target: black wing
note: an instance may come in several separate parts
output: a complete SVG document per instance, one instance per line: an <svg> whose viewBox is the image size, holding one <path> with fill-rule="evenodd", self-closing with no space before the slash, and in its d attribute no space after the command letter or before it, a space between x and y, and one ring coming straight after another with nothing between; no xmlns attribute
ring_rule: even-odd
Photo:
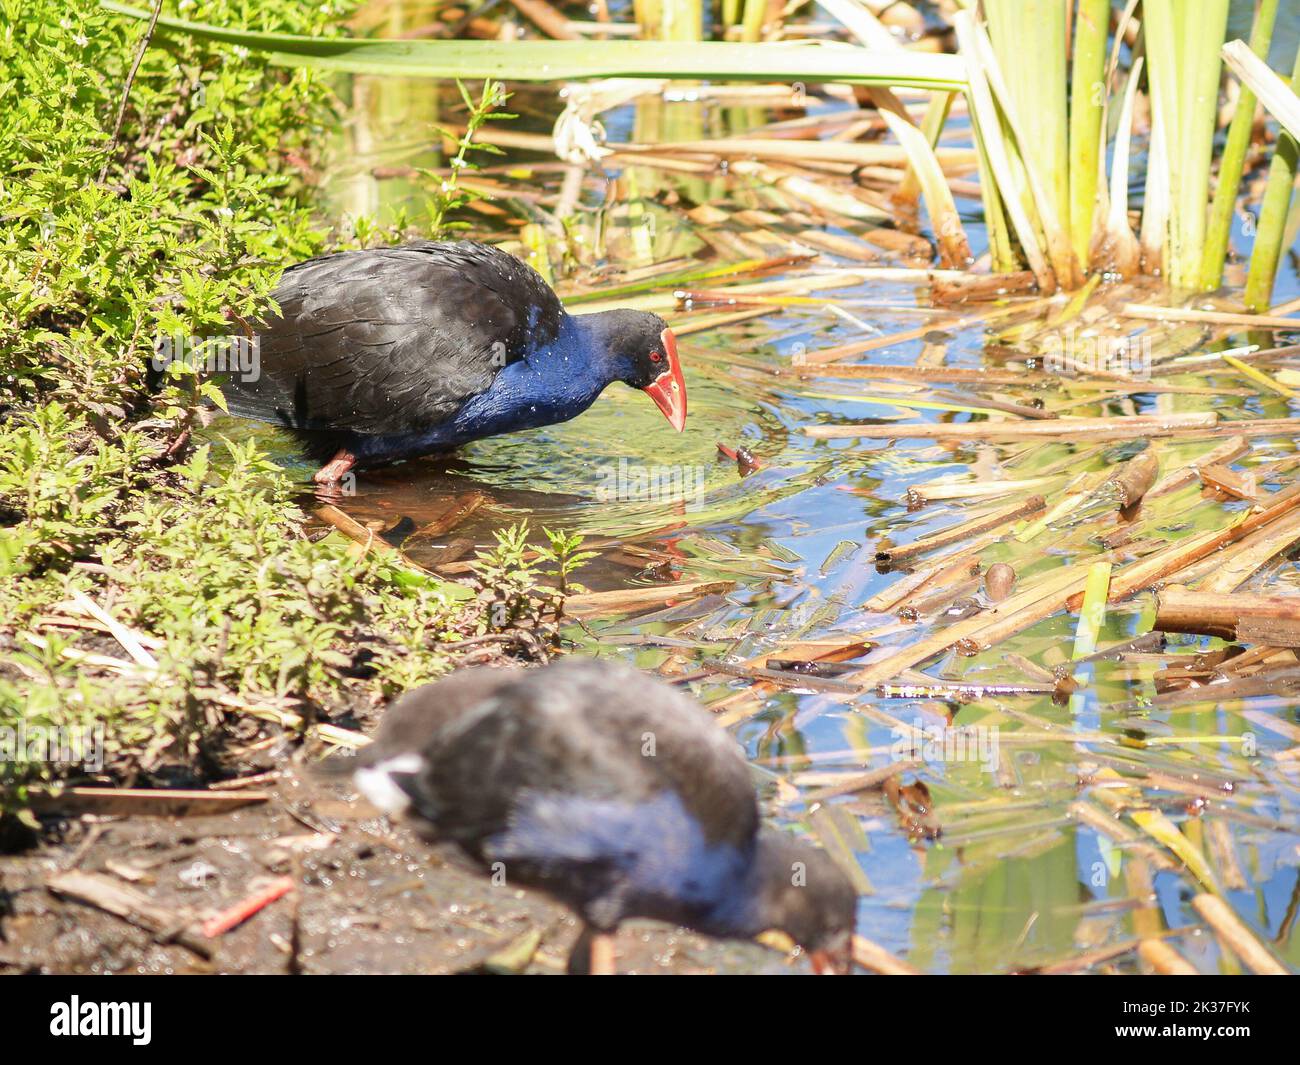
<svg viewBox="0 0 1300 1065"><path fill-rule="evenodd" d="M594 804L615 803L630 808L671 792L680 798L683 810L703 828L707 842L746 846L758 830L758 811L747 765L738 747L691 698L626 666L576 658L540 670L530 670L491 691L486 699L451 716L433 707L446 702L437 693L442 683L428 690L429 712L438 722L421 749L427 769L408 788L415 806L445 838L456 839L472 849L511 827L521 809L545 795Z"/></svg>
<svg viewBox="0 0 1300 1065"><path fill-rule="evenodd" d="M564 313L558 299L536 271L503 250L472 242L424 242L397 247L340 253L306 261L287 269L273 295L281 314L255 326L260 345L260 374L256 381L231 380L223 387L231 412L303 430L349 430L360 434L397 435L429 429L452 417L469 398L487 389L501 367L522 358L532 344L549 342L559 331Z"/></svg>

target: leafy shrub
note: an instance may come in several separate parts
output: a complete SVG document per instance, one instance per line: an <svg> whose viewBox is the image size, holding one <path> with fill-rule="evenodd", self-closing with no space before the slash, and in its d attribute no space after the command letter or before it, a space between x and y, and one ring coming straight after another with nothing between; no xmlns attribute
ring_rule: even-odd
<svg viewBox="0 0 1300 1065"><path fill-rule="evenodd" d="M7 222L0 230L0 375L8 403L63 399L98 420L97 431L111 435L113 422L141 413L145 370L157 336L228 334L231 321L260 309L286 261L318 251L293 160L320 134L331 114L327 88L309 73L281 74L254 57L240 58L184 40L159 36L143 56L116 139L112 135L126 77L144 26L101 10L93 0L0 0L0 175L0 214ZM181 3L196 19L315 34L327 25L328 6L298 0L241 3L236 0ZM175 419L183 403L164 412Z"/></svg>
<svg viewBox="0 0 1300 1065"><path fill-rule="evenodd" d="M447 641L484 631L472 591L363 552L339 534L310 542L288 478L252 445L185 449L200 403L221 398L215 386L177 364L158 382L147 372L157 337L226 335L263 311L283 264L321 251L323 238L312 229L301 166L333 115L327 87L307 72L285 73L250 55L159 35L145 53L117 129L124 85L144 26L100 10L93 0L0 0L0 307L0 730L102 728L109 775L121 780L153 775L165 766L192 776L221 768L231 733L248 738L249 713L300 726L436 676L448 667ZM298 33L321 33L340 10L305 0L182 0L175 9L195 20ZM81 771L65 765L5 758L0 749L0 811L23 806L25 786ZM103 622L83 613L87 599L141 641L133 653ZM453 184L442 191L450 210L459 203Z"/></svg>

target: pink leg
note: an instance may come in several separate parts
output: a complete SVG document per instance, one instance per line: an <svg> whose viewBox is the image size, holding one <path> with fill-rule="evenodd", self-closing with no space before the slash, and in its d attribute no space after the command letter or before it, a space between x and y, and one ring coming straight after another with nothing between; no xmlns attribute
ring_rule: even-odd
<svg viewBox="0 0 1300 1065"><path fill-rule="evenodd" d="M590 975L597 976L609 976L616 975L614 943L614 939L612 935L605 933L596 933L591 937L590 946Z"/></svg>
<svg viewBox="0 0 1300 1065"><path fill-rule="evenodd" d="M357 458L350 452L342 448L332 459L315 474L313 479L317 484L328 485L335 484L353 468Z"/></svg>

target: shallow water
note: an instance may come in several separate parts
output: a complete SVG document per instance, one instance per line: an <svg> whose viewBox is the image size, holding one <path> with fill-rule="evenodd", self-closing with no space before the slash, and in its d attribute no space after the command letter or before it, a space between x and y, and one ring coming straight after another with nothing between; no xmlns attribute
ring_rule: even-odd
<svg viewBox="0 0 1300 1065"><path fill-rule="evenodd" d="M1088 687L1067 706L1041 696L957 704L788 690L746 702L747 682L716 673L691 689L719 712L762 772L771 815L801 821L824 840L834 835L856 856L865 877L859 931L930 972L1010 971L1045 964L1151 931L1199 923L1188 904L1194 880L1169 871L1154 873L1159 915L1134 907L1144 870L1097 833L1066 819L1083 764L1139 765L1244 782L1222 812L1248 885L1226 895L1240 916L1294 965L1300 965L1296 771L1266 757L1242 758L1235 742L1154 748L1138 740L1172 733L1228 737L1257 732L1260 752L1296 746L1296 707L1268 698L1187 712L1146 706L1156 663L1132 671L1101 663ZM872 564L876 542L887 536L901 543L962 518L961 501L908 512L908 488L1021 452L984 446L951 451L928 442L817 441L799 433L804 424L897 416L901 411L851 398L883 391L876 382L777 378L707 359L712 352L786 368L797 345L813 350L863 337L860 329L819 307L784 309L734 328L682 340L691 410L685 433L675 435L644 396L614 385L590 411L570 423L473 444L451 460L425 460L361 474L345 509L360 521L409 519L417 528L449 495L481 491L487 501L455 532L410 551L417 561L454 536L489 544L493 529L521 520L651 549L683 580L731 580L736 586L723 596L631 617L589 620L595 641L575 630L584 651L623 657L646 669L686 673L707 657L742 662L787 644L882 628L891 618L863 611L863 603L901 578ZM878 791L829 806L848 818L811 817L797 796L839 774L886 765L902 733L891 724L984 726L990 747L926 764L924 771L944 833L938 840L911 841ZM897 333L935 320L937 333L871 353L871 363L913 364L924 347L943 346L947 366L997 366L982 327L944 328L913 284L874 282L832 292L874 329ZM970 660L948 655L923 667L931 677L1011 680L1003 658L1012 651L1048 667L1068 659L1077 618L1062 613ZM404 201L412 189L363 181L376 157L352 157L326 192L329 204L357 203L358 179L371 206ZM609 550L578 577L594 590L655 584L664 572L647 573L638 558ZM1111 608L1101 638L1102 646L1149 630L1150 596ZM418 144L429 108L399 108L383 143ZM1205 972L1228 966L1211 936L1178 939L1179 949ZM1202 397L1135 396L1137 412L1202 409ZM767 465L747 478L717 452L716 443L750 448ZM1177 796L1163 795L1163 808L1195 843L1206 829ZM655 469L696 490L665 499L636 484ZM1225 396L1254 417L1291 414L1284 399ZM1284 264L1274 301L1300 294L1294 258ZM978 255L983 237L977 200L960 201ZM1070 456L1076 445L1048 444L1027 460L1039 466ZM609 121L612 139L628 135L636 116L629 106ZM717 119L694 104L672 104L690 126ZM306 479L312 470L276 437L274 451ZM549 106L546 93L530 89L519 97L525 114ZM1294 453L1293 441L1280 438L1256 446L1264 456ZM1113 744L1074 742L1070 727L1113 736ZM1281 720L1277 733L1239 715L1254 709ZM917 630L895 625L885 644L913 639ZM217 429L266 437L266 431L226 422ZM1161 456L1190 457L1198 447L1168 447ZM962 421L968 415L921 412L915 416ZM1294 563L1275 580L1300 584ZM1012 544L984 560L1017 559ZM1216 387L1242 384L1227 375L1207 378ZM1115 967L1131 972L1137 963L1127 954ZM1063 537L1060 558L1070 559L1069 537ZM1219 644L1187 636L1184 646ZM1118 405L1086 413L1121 414ZM545 130L537 116L521 124Z"/></svg>

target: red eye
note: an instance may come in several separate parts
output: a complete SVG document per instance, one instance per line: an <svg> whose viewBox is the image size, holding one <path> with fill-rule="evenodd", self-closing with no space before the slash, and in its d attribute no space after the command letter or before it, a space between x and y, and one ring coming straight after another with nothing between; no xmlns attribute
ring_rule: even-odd
<svg viewBox="0 0 1300 1065"><path fill-rule="evenodd" d="M649 357L652 362L661 362L663 359L663 355L659 352L656 351L651 353Z"/></svg>

